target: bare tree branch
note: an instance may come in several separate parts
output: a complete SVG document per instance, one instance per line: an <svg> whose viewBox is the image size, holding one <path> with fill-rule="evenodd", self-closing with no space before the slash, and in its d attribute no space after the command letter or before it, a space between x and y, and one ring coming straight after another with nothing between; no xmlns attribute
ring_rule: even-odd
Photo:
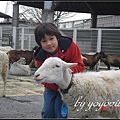
<svg viewBox="0 0 120 120"><path fill-rule="evenodd" d="M26 21L32 20L34 22L32 23L37 23L42 22L42 9L30 7L26 6L20 5L21 10L22 8L22 13L19 14L21 14L23 18L25 18ZM60 20L72 17L76 14L72 14L72 12L67 12L59 11L55 11L54 14L54 21L58 23Z"/></svg>

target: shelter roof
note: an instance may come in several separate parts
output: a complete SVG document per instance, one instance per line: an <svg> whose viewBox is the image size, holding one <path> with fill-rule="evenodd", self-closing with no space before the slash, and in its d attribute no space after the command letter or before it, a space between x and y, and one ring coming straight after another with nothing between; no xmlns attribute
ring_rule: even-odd
<svg viewBox="0 0 120 120"><path fill-rule="evenodd" d="M99 2L98 0L95 2L96 1L91 2L87 2L87 0L85 1L68 1L70 2L66 1L65 2L59 1L52 1L55 3L52 5L52 9L56 11L62 11L75 12L84 13L88 13L96 15L120 15L120 0L119 2L115 2L116 0L109 2ZM28 6L37 8L44 9L44 1L41 2L37 1L36 2L30 1L25 2L23 1L19 1L18 4Z"/></svg>
<svg viewBox="0 0 120 120"><path fill-rule="evenodd" d="M12 17L6 14L0 12L0 18L12 18Z"/></svg>

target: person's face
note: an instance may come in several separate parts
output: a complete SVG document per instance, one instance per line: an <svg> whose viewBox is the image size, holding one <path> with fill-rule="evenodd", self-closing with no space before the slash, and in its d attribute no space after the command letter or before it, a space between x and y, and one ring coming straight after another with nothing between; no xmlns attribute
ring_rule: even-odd
<svg viewBox="0 0 120 120"><path fill-rule="evenodd" d="M40 43L43 49L47 52L51 53L55 52L55 51L58 47L58 41L56 37L57 36L46 35L45 33L45 37L40 41Z"/></svg>

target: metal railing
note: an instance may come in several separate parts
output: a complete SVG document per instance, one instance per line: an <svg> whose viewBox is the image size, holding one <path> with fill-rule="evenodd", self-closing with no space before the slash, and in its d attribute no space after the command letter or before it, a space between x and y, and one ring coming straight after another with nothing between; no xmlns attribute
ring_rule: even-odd
<svg viewBox="0 0 120 120"><path fill-rule="evenodd" d="M120 29L96 29L98 28L91 29L93 28L88 29L72 28L67 29L65 28L63 29L58 29L60 30L66 35L72 37L74 41L79 47L81 51L81 53L93 53L98 52L102 50L103 51L107 54L120 54ZM34 29L33 27L17 27L19 28L14 27L9 29L10 30L12 34L11 35L9 31L8 34L9 32L8 36L12 36L12 43L14 49L21 49L32 50L35 45L36 47L37 43L35 42ZM3 37L4 33L2 30L4 28L0 28L0 33L2 33L2 37L0 36L1 39ZM7 36L7 31L6 34L5 32L6 36ZM4 42L6 41L1 41Z"/></svg>

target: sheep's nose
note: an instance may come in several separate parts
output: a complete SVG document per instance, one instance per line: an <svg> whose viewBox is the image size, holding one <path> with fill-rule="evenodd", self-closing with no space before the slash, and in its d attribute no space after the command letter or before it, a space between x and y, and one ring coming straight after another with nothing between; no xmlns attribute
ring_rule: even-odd
<svg viewBox="0 0 120 120"><path fill-rule="evenodd" d="M38 74L34 76L36 78L40 76L40 74Z"/></svg>

